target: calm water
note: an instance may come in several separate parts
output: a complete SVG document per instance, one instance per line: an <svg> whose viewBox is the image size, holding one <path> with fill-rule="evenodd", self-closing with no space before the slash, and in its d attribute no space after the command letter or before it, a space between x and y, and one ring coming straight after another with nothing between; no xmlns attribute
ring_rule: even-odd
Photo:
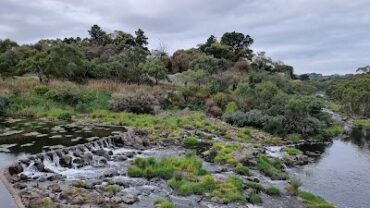
<svg viewBox="0 0 370 208"><path fill-rule="evenodd" d="M81 126L63 121L31 120L16 120L8 119L0 121L0 169L5 167L18 159L26 157L31 154L34 154L53 149L76 145L82 143L83 143L102 137L110 135L113 133L122 131L125 129L118 127L113 128L111 127L99 127L87 125ZM2 183L0 181L0 207L17 208L10 195Z"/></svg>
<svg viewBox="0 0 370 208"><path fill-rule="evenodd" d="M370 208L370 133L360 129L356 128L352 132L350 137L346 139L340 138L335 139L332 144L322 145L304 145L298 148L304 151L314 151L322 153L315 163L293 170L302 183L302 188L310 191L323 197L336 205L340 208Z"/></svg>

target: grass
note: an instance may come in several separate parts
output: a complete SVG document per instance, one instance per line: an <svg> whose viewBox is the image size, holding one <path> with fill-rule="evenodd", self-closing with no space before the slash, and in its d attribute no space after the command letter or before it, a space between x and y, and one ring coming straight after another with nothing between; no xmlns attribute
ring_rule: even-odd
<svg viewBox="0 0 370 208"><path fill-rule="evenodd" d="M210 151L215 153L213 158L210 159L213 161L222 164L226 164L237 165L238 161L234 158L232 154L234 150L235 150L239 147L235 144L227 144L219 142L215 142L217 143L214 143Z"/></svg>
<svg viewBox="0 0 370 208"><path fill-rule="evenodd" d="M260 184L260 183L249 181L247 181L246 185L248 185L246 186L256 190L256 192L264 191L265 190L263 186L263 185Z"/></svg>
<svg viewBox="0 0 370 208"><path fill-rule="evenodd" d="M175 206L169 201L164 199L158 198L160 199L156 199L154 202L154 204L156 207L163 208L175 208Z"/></svg>
<svg viewBox="0 0 370 208"><path fill-rule="evenodd" d="M250 175L250 171L249 168L239 163L235 168L235 172L241 175L249 176Z"/></svg>
<svg viewBox="0 0 370 208"><path fill-rule="evenodd" d="M115 185L107 185L103 187L103 191L111 194L114 195L120 191L120 190L119 186Z"/></svg>
<svg viewBox="0 0 370 208"><path fill-rule="evenodd" d="M202 142L196 138L194 137L188 136L184 138L183 144L185 148L190 149L196 149L196 148L201 146Z"/></svg>
<svg viewBox="0 0 370 208"><path fill-rule="evenodd" d="M216 197L223 203L227 203L235 201L240 201L245 200L245 198L243 188L243 183L241 179L237 177L233 176L229 176L226 181L223 182L219 184L217 184L216 188L211 194L212 197Z"/></svg>
<svg viewBox="0 0 370 208"><path fill-rule="evenodd" d="M335 124L331 125L328 129L329 133L333 136L337 136L343 133L344 131L343 127L341 126L343 125L338 124Z"/></svg>
<svg viewBox="0 0 370 208"><path fill-rule="evenodd" d="M302 154L302 150L301 152L300 150L293 147L285 147L283 150L289 155L294 156Z"/></svg>
<svg viewBox="0 0 370 208"><path fill-rule="evenodd" d="M259 170L274 180L284 180L288 178L288 175L282 171L280 161L276 159L275 161L271 161L266 155L262 155L258 158L257 163L257 169Z"/></svg>
<svg viewBox="0 0 370 208"><path fill-rule="evenodd" d="M286 187L287 192L291 195L294 196L298 195L299 188L301 185L300 181L296 180L292 180Z"/></svg>
<svg viewBox="0 0 370 208"><path fill-rule="evenodd" d="M184 157L176 157L166 158L162 160L158 161L152 157L146 158L136 158L133 163L133 165L129 167L128 171L128 175L132 177L141 177L150 178L157 177L165 179L169 179L173 177L175 173L175 171L184 174L189 179L195 179L198 175L203 175L207 172L202 168L202 163L198 157L193 154L189 154Z"/></svg>
<svg viewBox="0 0 370 208"><path fill-rule="evenodd" d="M299 142L301 139L302 138L300 134L294 133L290 134L287 135L288 140L289 140L295 143Z"/></svg>
<svg viewBox="0 0 370 208"><path fill-rule="evenodd" d="M265 188L265 191L268 195L273 196L278 196L280 195L280 191L277 187L273 186L268 186L270 187Z"/></svg>
<svg viewBox="0 0 370 208"><path fill-rule="evenodd" d="M299 199L303 201L303 202L307 207L308 208L335 208L335 206L327 202L322 198L311 193L303 191L299 191L298 195Z"/></svg>
<svg viewBox="0 0 370 208"><path fill-rule="evenodd" d="M365 119L360 120L362 119L358 120L354 120L353 124L354 122L354 124L362 127L370 131L370 121L368 118L367 120Z"/></svg>
<svg viewBox="0 0 370 208"><path fill-rule="evenodd" d="M262 199L258 194L254 193L253 194L252 193L250 197L249 200L252 204L260 204L262 203Z"/></svg>

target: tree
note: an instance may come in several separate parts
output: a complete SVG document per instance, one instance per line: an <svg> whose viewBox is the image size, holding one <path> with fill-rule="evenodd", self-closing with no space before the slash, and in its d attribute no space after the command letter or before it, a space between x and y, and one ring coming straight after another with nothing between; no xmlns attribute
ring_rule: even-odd
<svg viewBox="0 0 370 208"><path fill-rule="evenodd" d="M155 80L155 84L158 84L160 80L167 80L169 81L167 74L166 70L167 71L166 67L163 63L159 58L154 58L152 59L148 59L145 63L141 63L140 66L142 72L151 78Z"/></svg>
<svg viewBox="0 0 370 208"><path fill-rule="evenodd" d="M211 35L207 40L205 44L201 44L199 47L199 50L203 52L206 52L206 48L210 47L211 45L218 42L215 36Z"/></svg>
<svg viewBox="0 0 370 208"><path fill-rule="evenodd" d="M220 42L221 44L231 46L234 54L233 60L236 61L240 58L247 57L245 58L251 59L252 57L252 53L253 51L249 49L249 47L254 41L249 35L245 35L242 33L237 32L233 31L235 32L228 32L223 35Z"/></svg>
<svg viewBox="0 0 370 208"><path fill-rule="evenodd" d="M93 44L98 45L103 45L107 43L109 39L109 37L104 30L103 30L97 25L93 25L89 31L88 31L90 35L90 39Z"/></svg>
<svg viewBox="0 0 370 208"><path fill-rule="evenodd" d="M16 42L12 41L9 39L1 40L0 38L0 53L4 53L8 50L13 49L11 48L16 47L19 45Z"/></svg>
<svg viewBox="0 0 370 208"><path fill-rule="evenodd" d="M27 58L26 59L19 62L17 66L20 70L20 74L31 73L33 73L37 75L40 81L41 82L48 81L43 79L44 76L49 77L51 73L50 67L51 63L50 56L45 52L40 52L36 50L34 50L32 55Z"/></svg>
<svg viewBox="0 0 370 208"><path fill-rule="evenodd" d="M113 40L113 44L117 47L119 51L122 51L129 48L135 47L136 44L135 39L131 34L121 31L113 31L115 32L111 35Z"/></svg>
<svg viewBox="0 0 370 208"><path fill-rule="evenodd" d="M19 60L19 58L16 53L13 50L9 50L4 53L1 53L0 56L0 73L2 77L6 77L16 75L16 65L18 64Z"/></svg>
<svg viewBox="0 0 370 208"><path fill-rule="evenodd" d="M148 37L146 36L145 35L143 30L139 28L136 32L135 30L135 34L136 36L135 41L137 45L142 47L146 49L147 49L146 47L148 44Z"/></svg>
<svg viewBox="0 0 370 208"><path fill-rule="evenodd" d="M231 60L232 59L234 54L233 55L232 47L230 46L221 44L217 42L210 44L212 45L206 48L205 49L206 54L211 55L212 55L217 58L222 59L227 59Z"/></svg>
<svg viewBox="0 0 370 208"><path fill-rule="evenodd" d="M52 75L56 77L63 78L73 81L80 81L85 78L87 72L85 67L84 69L83 55L80 50L74 46L69 44L63 43L59 43L52 48L50 52L50 61L51 71Z"/></svg>
<svg viewBox="0 0 370 208"><path fill-rule="evenodd" d="M370 74L370 65L366 65L368 66L360 67L355 71L358 72L363 73Z"/></svg>
<svg viewBox="0 0 370 208"><path fill-rule="evenodd" d="M212 74L218 71L219 68L217 59L211 56L202 56L198 58L189 63L189 69L194 70L203 70L209 73L210 74Z"/></svg>

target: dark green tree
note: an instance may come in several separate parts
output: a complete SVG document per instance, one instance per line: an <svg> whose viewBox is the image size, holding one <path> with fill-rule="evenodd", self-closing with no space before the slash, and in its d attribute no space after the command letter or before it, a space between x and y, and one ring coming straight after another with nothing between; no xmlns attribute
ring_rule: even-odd
<svg viewBox="0 0 370 208"><path fill-rule="evenodd" d="M89 31L88 31L90 35L90 39L93 44L98 45L103 45L108 43L109 39L109 37L106 32L97 25L93 25Z"/></svg>
<svg viewBox="0 0 370 208"><path fill-rule="evenodd" d="M160 80L165 80L169 81L168 74L167 76L167 71L166 67L162 61L158 58L154 58L152 59L148 59L145 63L141 63L140 66L142 73L146 74L148 77L155 80L155 84L158 84Z"/></svg>
<svg viewBox="0 0 370 208"><path fill-rule="evenodd" d="M148 44L148 37L145 35L143 30L139 28L136 32L135 30L135 34L136 36L135 41L137 45L142 47L146 49L147 49L146 47Z"/></svg>

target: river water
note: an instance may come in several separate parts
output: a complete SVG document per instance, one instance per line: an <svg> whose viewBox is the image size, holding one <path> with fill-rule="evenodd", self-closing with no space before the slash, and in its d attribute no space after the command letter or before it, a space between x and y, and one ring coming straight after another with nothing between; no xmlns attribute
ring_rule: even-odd
<svg viewBox="0 0 370 208"><path fill-rule="evenodd" d="M304 151L318 152L323 153L315 160L317 162L298 168L291 170L302 183L302 189L310 191L321 196L327 200L335 204L339 208L370 208L370 135L369 131L359 128L353 128L348 138L335 138L331 144L302 145L299 148Z"/></svg>

